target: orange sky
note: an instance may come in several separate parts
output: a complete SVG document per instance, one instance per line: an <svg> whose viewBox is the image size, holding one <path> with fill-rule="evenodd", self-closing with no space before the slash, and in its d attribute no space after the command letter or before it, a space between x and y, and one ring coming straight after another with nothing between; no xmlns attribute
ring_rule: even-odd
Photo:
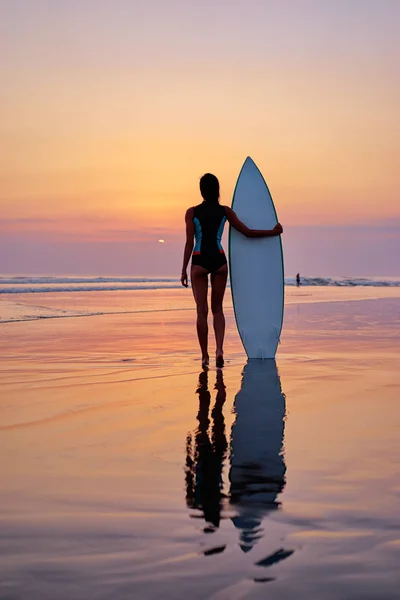
<svg viewBox="0 0 400 600"><path fill-rule="evenodd" d="M174 239L181 235L184 210L199 200L198 181L203 172L212 171L220 178L223 202L229 205L240 166L248 154L257 162L270 187L281 221L287 226L324 225L368 225L400 219L398 174L400 129L398 110L400 104L399 45L395 23L400 14L399 5L388 0L372 7L361 3L339 2L333 11L328 2L289 2L290 11L277 2L248 1L244 12L244 3L205 2L202 8L191 2L183 9L181 3L154 1L139 9L128 3L83 3L73 0L68 6L45 2L6 4L0 8L7 51L0 57L0 72L5 86L0 101L0 129L3 147L0 165L1 231L18 235L70 240L150 240L160 237Z"/></svg>

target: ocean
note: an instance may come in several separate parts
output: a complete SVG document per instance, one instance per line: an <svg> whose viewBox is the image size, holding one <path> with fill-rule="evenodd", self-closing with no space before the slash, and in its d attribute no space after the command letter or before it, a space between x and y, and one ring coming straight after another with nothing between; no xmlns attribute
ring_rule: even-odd
<svg viewBox="0 0 400 600"><path fill-rule="evenodd" d="M45 276L1 275L0 280L0 324L13 321L90 316L160 310L178 310L174 303L168 302L171 290L183 289L178 277L136 276L77 276L71 275ZM323 277L302 276L300 288L296 289L296 277L288 276L285 280L287 302L305 302L325 299L343 299L371 297L367 290L374 290L376 297L379 297L379 290L400 288L400 277ZM192 298L186 294L187 302L179 303L179 310L194 309ZM227 304L231 302L228 281ZM355 294L345 292L352 289L358 289Z"/></svg>

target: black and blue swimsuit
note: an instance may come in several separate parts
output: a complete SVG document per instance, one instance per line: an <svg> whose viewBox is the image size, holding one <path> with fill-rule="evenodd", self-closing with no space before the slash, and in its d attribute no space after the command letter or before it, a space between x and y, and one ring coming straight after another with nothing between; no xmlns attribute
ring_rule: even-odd
<svg viewBox="0 0 400 600"><path fill-rule="evenodd" d="M192 257L192 265L202 266L209 273L213 273L228 262L221 244L221 239L226 221L225 208L218 203L205 201L201 204L193 207L193 220L195 231L195 245Z"/></svg>

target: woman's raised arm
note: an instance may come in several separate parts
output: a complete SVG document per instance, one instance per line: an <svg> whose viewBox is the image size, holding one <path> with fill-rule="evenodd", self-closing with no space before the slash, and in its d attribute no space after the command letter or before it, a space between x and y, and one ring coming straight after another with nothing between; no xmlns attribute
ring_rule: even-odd
<svg viewBox="0 0 400 600"><path fill-rule="evenodd" d="M225 213L228 220L231 226L248 238L254 238L271 237L276 236L282 234L283 229L279 222L273 229L269 230L261 230L251 229L246 226L237 216L235 212L229 207L225 206Z"/></svg>

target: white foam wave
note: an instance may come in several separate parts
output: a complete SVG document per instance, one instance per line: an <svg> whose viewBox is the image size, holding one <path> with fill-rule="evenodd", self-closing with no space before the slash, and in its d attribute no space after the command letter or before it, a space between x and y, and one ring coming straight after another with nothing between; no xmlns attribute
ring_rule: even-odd
<svg viewBox="0 0 400 600"><path fill-rule="evenodd" d="M45 276L35 277L15 276L11 277L0 277L0 294L20 294L69 292L93 292L146 290L177 289L181 287L180 281L176 278L166 277L67 277L49 277ZM400 287L400 278L392 278L330 277L326 278L320 277L301 277L301 286L310 286L353 287L361 286L376 287ZM285 286L296 286L296 277L286 277Z"/></svg>
<svg viewBox="0 0 400 600"><path fill-rule="evenodd" d="M337 278L307 277L301 277L300 282L302 286L319 286L342 287L356 287L360 286L365 287L400 287L400 278L363 278L357 277L347 278L343 277ZM294 277L289 277L285 279L285 285L292 286L298 285Z"/></svg>
<svg viewBox="0 0 400 600"><path fill-rule="evenodd" d="M51 286L37 286L1 287L0 290L0 294L15 294L38 293L54 293L61 292L68 293L73 292L114 291L152 290L165 289L176 289L181 287L181 283L162 285L154 283L155 284L142 285L141 284L120 286L118 284L112 285L79 285L69 286L65 285Z"/></svg>
<svg viewBox="0 0 400 600"><path fill-rule="evenodd" d="M126 276L118 277L85 277L63 276L39 276L35 277L29 276L14 276L8 277L4 276L0 278L0 285L5 284L59 284L84 284L89 282L93 284L110 283L149 283L153 282L164 283L172 282L176 281L176 278L170 277L156 277L152 278L146 277L130 277Z"/></svg>

